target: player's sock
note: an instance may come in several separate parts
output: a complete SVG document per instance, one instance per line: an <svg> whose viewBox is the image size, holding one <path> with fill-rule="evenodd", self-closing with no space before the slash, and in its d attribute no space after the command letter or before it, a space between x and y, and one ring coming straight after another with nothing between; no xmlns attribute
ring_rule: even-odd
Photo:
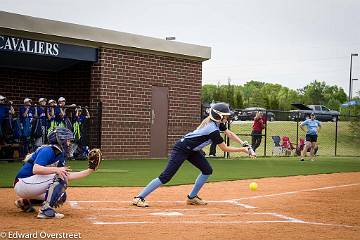
<svg viewBox="0 0 360 240"><path fill-rule="evenodd" d="M138 196L138 197L145 198L147 196L152 192L162 185L162 183L159 178L155 178L157 179L153 179L143 190Z"/></svg>
<svg viewBox="0 0 360 240"><path fill-rule="evenodd" d="M205 175L201 173L197 178L195 182L194 186L190 194L189 193L189 198L194 198L198 193L209 177L211 175Z"/></svg>

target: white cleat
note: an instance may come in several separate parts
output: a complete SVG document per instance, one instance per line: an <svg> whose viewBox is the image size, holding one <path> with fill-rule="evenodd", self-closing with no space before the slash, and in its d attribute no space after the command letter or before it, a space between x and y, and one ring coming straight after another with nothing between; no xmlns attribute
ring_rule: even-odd
<svg viewBox="0 0 360 240"><path fill-rule="evenodd" d="M196 196L193 198L189 198L189 195L187 198L186 204L189 205L207 205L207 202L206 202L197 196Z"/></svg>
<svg viewBox="0 0 360 240"><path fill-rule="evenodd" d="M132 205L134 205L138 207L147 207L149 206L146 202L144 198L138 197L134 197L134 199L132 201Z"/></svg>

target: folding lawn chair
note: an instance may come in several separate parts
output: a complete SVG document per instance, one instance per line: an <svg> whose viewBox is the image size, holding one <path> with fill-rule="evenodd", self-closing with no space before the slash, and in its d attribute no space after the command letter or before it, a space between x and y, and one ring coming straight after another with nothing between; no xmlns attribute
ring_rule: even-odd
<svg viewBox="0 0 360 240"><path fill-rule="evenodd" d="M295 148L293 144L291 142L288 136L283 136L282 139L281 147L282 147L283 152L285 156L291 156L292 153Z"/></svg>
<svg viewBox="0 0 360 240"><path fill-rule="evenodd" d="M280 144L281 140L280 136L272 136L272 139L274 143L274 145L272 149L272 155L275 156L282 156L284 152L283 153L283 148Z"/></svg>

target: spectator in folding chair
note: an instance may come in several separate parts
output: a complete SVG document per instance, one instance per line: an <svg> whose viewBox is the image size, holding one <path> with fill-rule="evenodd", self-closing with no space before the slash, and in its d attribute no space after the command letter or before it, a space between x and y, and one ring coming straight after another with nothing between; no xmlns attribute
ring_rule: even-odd
<svg viewBox="0 0 360 240"><path fill-rule="evenodd" d="M291 156L291 152L292 153L294 149L296 149L292 143L291 142L288 136L283 136L282 139L282 141L281 145L283 149L283 154L284 152L285 156Z"/></svg>
<svg viewBox="0 0 360 240"><path fill-rule="evenodd" d="M272 151L272 155L279 156L283 155L283 148L280 143L281 141L281 140L280 136L272 136L272 141L273 139L274 145Z"/></svg>
<svg viewBox="0 0 360 240"><path fill-rule="evenodd" d="M302 138L300 138L299 143L299 144L296 149L296 154L299 156L301 156L301 154L304 148L305 144L305 140ZM316 147L314 149L314 155L316 155L318 151L318 145L316 145ZM311 147L306 151L309 152L311 151Z"/></svg>

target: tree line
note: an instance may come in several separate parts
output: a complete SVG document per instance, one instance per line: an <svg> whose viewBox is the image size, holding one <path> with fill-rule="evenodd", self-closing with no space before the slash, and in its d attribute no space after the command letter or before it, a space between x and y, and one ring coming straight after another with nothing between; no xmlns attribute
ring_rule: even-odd
<svg viewBox="0 0 360 240"><path fill-rule="evenodd" d="M278 84L266 83L252 80L242 85L232 85L230 78L227 85L219 85L207 84L202 87L202 103L221 102L225 102L229 103L232 109L243 109L247 107L262 107L268 109L287 111L292 109L291 103L298 102L308 105L312 104L319 105L324 105L333 110L339 110L341 104L347 102L347 96L343 88L336 86L330 86L323 82L316 80L307 85L303 89L293 90Z"/></svg>

